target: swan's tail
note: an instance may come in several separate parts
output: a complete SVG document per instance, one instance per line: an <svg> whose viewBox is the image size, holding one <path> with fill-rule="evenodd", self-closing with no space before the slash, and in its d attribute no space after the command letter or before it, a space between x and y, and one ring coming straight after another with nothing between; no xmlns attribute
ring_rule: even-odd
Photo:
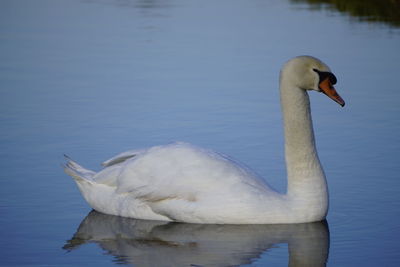
<svg viewBox="0 0 400 267"><path fill-rule="evenodd" d="M67 163L63 166L66 173L71 176L76 180L78 181L82 181L82 180L87 182L92 183L94 182L92 178L96 173L81 166L66 155L64 155L64 156L67 161Z"/></svg>

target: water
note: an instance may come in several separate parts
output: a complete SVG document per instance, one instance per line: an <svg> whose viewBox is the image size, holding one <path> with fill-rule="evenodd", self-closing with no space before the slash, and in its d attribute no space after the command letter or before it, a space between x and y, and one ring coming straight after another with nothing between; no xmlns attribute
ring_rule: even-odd
<svg viewBox="0 0 400 267"><path fill-rule="evenodd" d="M399 233L399 197L400 105L397 74L400 67L400 38L398 8L369 8L383 13L354 13L353 0L342 14L333 6L305 1L182 1L135 0L37 1L0 1L0 215L0 264L4 266L40 266L132 264L138 266L202 265L285 266L289 265L342 266L398 266L400 262L398 239ZM121 151L179 140L189 142L225 153L248 165L280 191L285 191L282 128L277 86L279 69L287 59L300 54L314 55L327 63L338 78L337 89L347 103L343 109L320 93L311 94L314 124L320 157L328 177L331 204L326 223L272 226L210 226L158 223L123 219L91 212L71 179L61 171L62 154L66 153L89 168L98 169L98 163Z"/></svg>

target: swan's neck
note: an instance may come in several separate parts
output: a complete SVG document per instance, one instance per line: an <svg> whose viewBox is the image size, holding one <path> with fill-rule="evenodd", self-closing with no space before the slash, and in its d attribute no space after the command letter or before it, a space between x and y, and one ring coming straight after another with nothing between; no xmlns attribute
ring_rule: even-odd
<svg viewBox="0 0 400 267"><path fill-rule="evenodd" d="M281 102L284 122L285 144L285 153L288 181L287 195L293 202L295 210L304 213L316 213L308 215L324 218L327 212L328 206L328 194L326 181L324 173L318 157L315 145L313 128L310 110L310 104L308 95L306 91L291 85L290 81L286 81L285 79L281 79Z"/></svg>

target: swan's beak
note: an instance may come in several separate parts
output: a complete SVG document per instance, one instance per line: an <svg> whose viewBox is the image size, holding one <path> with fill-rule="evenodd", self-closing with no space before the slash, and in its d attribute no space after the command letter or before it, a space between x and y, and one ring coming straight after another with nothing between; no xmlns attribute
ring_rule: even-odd
<svg viewBox="0 0 400 267"><path fill-rule="evenodd" d="M333 100L339 104L343 107L345 105L345 101L342 99L333 86L329 78L325 78L319 85L319 87L323 93Z"/></svg>

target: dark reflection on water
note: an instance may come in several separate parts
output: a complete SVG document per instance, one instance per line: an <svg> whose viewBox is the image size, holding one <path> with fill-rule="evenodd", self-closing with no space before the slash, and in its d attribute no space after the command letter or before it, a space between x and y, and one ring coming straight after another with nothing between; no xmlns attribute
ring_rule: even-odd
<svg viewBox="0 0 400 267"><path fill-rule="evenodd" d="M107 215L92 211L82 222L71 240L67 241L63 248L68 251L78 249L81 245L89 243L96 243L109 254L115 257L115 262L125 264L132 264L138 266L234 266L251 263L258 259L263 253L279 244L288 244L289 256L289 266L326 266L329 250L329 231L327 222L322 222L303 224L281 225L204 225L138 220Z"/></svg>
<svg viewBox="0 0 400 267"><path fill-rule="evenodd" d="M81 2L88 3L98 3L114 5L119 6L125 8L130 8L149 9L157 9L171 7L174 5L170 2L159 0L84 0Z"/></svg>
<svg viewBox="0 0 400 267"><path fill-rule="evenodd" d="M333 10L337 10L343 13L349 14L351 16L356 18L361 21L376 22L382 22L392 26L399 27L400 25L400 1L398 0L329 0L291 0L292 3L308 3L312 9L320 9L327 8Z"/></svg>

